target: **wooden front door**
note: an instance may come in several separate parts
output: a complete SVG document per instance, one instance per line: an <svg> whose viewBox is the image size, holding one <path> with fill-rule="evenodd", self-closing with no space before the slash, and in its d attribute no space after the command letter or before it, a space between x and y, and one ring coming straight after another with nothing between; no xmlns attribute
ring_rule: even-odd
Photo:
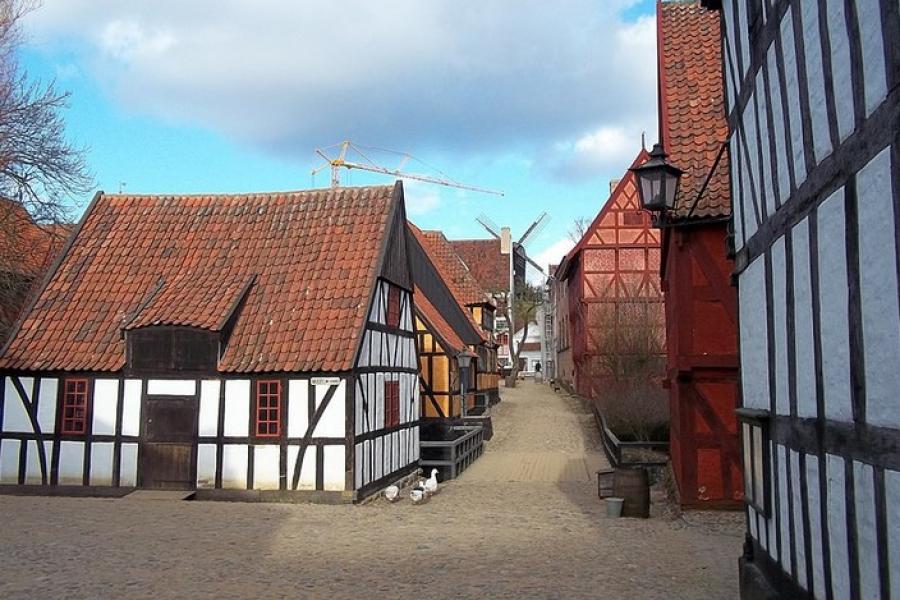
<svg viewBox="0 0 900 600"><path fill-rule="evenodd" d="M191 489L195 487L196 444L199 403L196 397L175 397L159 396L145 398L145 442L141 445L140 460L140 486L144 488L167 489Z"/></svg>

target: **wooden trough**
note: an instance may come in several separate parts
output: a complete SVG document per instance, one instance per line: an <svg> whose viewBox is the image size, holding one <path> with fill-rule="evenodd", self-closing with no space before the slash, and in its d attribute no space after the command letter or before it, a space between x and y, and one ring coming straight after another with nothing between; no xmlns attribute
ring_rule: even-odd
<svg viewBox="0 0 900 600"><path fill-rule="evenodd" d="M593 410L601 435L604 451L613 467L620 468L649 467L664 467L668 461L668 455L669 443L661 441L621 441L608 426L605 418L595 407Z"/></svg>
<svg viewBox="0 0 900 600"><path fill-rule="evenodd" d="M448 428L447 439L420 440L420 465L427 474L433 467L438 469L441 481L446 481L457 477L483 453L484 429L479 425L456 425Z"/></svg>

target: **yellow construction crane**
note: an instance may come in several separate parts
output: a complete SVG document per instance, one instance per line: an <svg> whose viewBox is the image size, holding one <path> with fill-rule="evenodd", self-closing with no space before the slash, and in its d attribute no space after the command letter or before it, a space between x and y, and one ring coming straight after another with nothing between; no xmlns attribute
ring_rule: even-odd
<svg viewBox="0 0 900 600"><path fill-rule="evenodd" d="M314 168L311 173L313 177L323 170L330 167L331 171L331 187L340 187L340 169L354 169L374 172L401 178L414 180L477 192L503 196L504 192L475 186L467 185L455 181L438 171L443 177L437 177L405 172L401 170L409 161L415 161L426 164L407 153L377 148L368 148L359 146L346 139L338 144L314 151L328 164ZM369 158L363 150L400 155L401 160L397 168L391 169L379 165ZM338 150L337 156L333 158L327 155L326 150ZM358 156L359 160L350 160L351 153Z"/></svg>

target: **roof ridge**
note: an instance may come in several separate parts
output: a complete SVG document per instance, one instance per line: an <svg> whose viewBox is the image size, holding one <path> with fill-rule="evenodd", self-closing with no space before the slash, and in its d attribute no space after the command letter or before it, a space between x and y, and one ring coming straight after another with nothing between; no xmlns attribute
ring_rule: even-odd
<svg viewBox="0 0 900 600"><path fill-rule="evenodd" d="M0 356L0 365L9 369L117 371L123 367L127 350L120 332L123 326L136 326L142 313L148 322L167 319L196 326L224 326L244 292L247 304L234 326L218 368L219 372L342 371L352 367L378 261L377 246L387 243L388 219L402 203L402 185L305 191L276 202L266 202L264 196L234 195L237 200L222 202L217 195L194 195L190 201L177 196L157 195L153 201L128 201L129 196L97 194L21 319ZM149 301L147 297L161 276L166 282ZM253 287L245 284L252 274L258 276Z"/></svg>
<svg viewBox="0 0 900 600"><path fill-rule="evenodd" d="M346 186L323 188L243 192L215 192L179 193L107 193L100 190L99 194L106 198L146 198L150 199L157 198L201 198L205 197L228 198L240 198L279 195L313 195L335 191L352 190L393 190L395 184L384 184L382 185L356 186Z"/></svg>

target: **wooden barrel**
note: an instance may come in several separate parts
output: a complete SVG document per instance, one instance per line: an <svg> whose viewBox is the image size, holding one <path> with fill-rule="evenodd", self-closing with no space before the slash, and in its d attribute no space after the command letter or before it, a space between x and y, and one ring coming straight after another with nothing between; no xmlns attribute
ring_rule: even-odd
<svg viewBox="0 0 900 600"><path fill-rule="evenodd" d="M649 481L647 471L641 467L634 469L616 469L614 476L613 489L614 496L625 499L622 512L622 517L631 517L648 518L650 511Z"/></svg>

